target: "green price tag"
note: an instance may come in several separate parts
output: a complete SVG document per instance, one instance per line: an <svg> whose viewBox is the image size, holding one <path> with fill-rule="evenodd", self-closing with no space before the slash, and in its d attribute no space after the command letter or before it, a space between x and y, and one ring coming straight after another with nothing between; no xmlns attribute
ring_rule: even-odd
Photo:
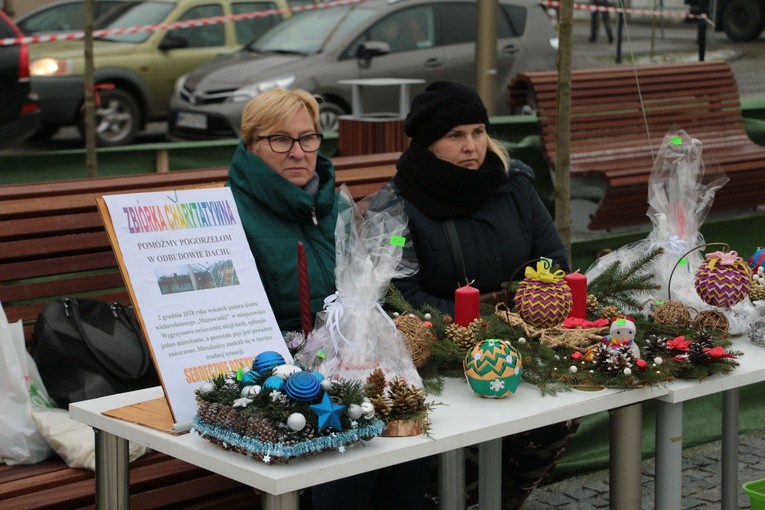
<svg viewBox="0 0 765 510"><path fill-rule="evenodd" d="M406 241L405 237L401 236L394 235L390 237L390 244L394 246L398 246L401 247L405 246Z"/></svg>
<svg viewBox="0 0 765 510"><path fill-rule="evenodd" d="M682 140L680 136L673 136L670 143L674 145L680 145L682 144Z"/></svg>
<svg viewBox="0 0 765 510"><path fill-rule="evenodd" d="M685 258L681 258L678 262L678 264L682 266L687 264L687 259Z"/></svg>

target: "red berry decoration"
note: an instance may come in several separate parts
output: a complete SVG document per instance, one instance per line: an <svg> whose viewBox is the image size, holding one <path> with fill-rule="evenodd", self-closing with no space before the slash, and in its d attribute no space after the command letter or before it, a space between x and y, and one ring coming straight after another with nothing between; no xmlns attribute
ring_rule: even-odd
<svg viewBox="0 0 765 510"><path fill-rule="evenodd" d="M546 258L536 264L536 271L528 266L525 271L525 279L520 282L514 298L516 310L525 322L535 327L546 328L559 325L566 319L572 309L572 296L569 286L564 280L565 272L561 270L550 273L551 261Z"/></svg>
<svg viewBox="0 0 765 510"><path fill-rule="evenodd" d="M723 252L706 253L706 258L698 269L695 275L695 288L701 299L708 304L724 308L730 308L746 298L750 290L752 273L750 268L735 251Z"/></svg>

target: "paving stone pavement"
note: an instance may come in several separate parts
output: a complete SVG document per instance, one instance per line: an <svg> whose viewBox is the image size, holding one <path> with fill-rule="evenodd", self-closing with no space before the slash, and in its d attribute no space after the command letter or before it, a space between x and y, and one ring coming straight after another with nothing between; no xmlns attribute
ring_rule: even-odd
<svg viewBox="0 0 765 510"><path fill-rule="evenodd" d="M682 495L682 506L679 510L696 510L719 509L721 505L721 443L719 440L683 450ZM609 470L603 470L569 478L539 487L532 494L523 506L521 510L584 510L609 508ZM738 509L751 509L749 497L739 485L750 481L765 479L765 428L758 431L741 434L739 438L738 461L738 478L739 482ZM655 458L643 460L642 467L642 509L654 509L655 467Z"/></svg>

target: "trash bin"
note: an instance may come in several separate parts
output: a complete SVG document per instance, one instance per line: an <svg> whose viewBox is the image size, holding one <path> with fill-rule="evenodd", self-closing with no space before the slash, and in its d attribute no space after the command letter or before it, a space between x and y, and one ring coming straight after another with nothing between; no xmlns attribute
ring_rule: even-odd
<svg viewBox="0 0 765 510"><path fill-rule="evenodd" d="M765 510L765 478L760 480L747 482L743 486L744 491L749 495L751 503L751 510Z"/></svg>
<svg viewBox="0 0 765 510"><path fill-rule="evenodd" d="M352 86L352 114L339 117L338 134L338 152L340 156L404 151L410 141L403 131L403 121L409 109L411 85L424 83L424 80L416 79L379 78L371 79L342 80L338 83ZM363 113L362 109L361 92L361 87L379 87L382 86L393 86L399 88L399 113Z"/></svg>

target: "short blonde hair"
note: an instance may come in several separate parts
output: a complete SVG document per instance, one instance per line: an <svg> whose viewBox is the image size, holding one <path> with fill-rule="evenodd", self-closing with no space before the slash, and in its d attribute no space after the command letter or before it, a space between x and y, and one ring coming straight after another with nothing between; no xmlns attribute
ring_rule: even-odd
<svg viewBox="0 0 765 510"><path fill-rule="evenodd" d="M308 92L302 89L290 90L282 88L274 88L262 93L249 101L243 110L241 124L241 136L246 146L250 146L258 132L279 129L289 124L294 116L301 108L305 108L313 120L315 129L318 133L320 127L319 108L317 100Z"/></svg>

